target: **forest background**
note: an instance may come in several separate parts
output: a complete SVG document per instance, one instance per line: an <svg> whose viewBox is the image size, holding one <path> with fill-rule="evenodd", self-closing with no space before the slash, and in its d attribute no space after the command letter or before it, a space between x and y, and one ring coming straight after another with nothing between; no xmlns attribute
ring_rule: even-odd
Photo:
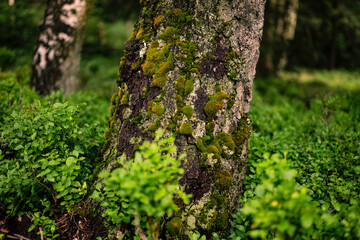
<svg viewBox="0 0 360 240"><path fill-rule="evenodd" d="M267 1L264 31L250 111L252 130L243 201L244 207L234 217L229 234L229 239L277 237L283 239L293 238L338 239L360 239L360 202L359 198L360 188L360 107L360 3L356 1L322 0L317 1L301 0L297 1ZM43 126L50 130L52 125L45 125L53 118L52 114L61 109L63 117L56 124L71 125L71 131L84 133L71 137L70 142L74 144L72 151L78 151L84 158L95 159L105 140L103 135L108 127L110 99L117 90L118 66L124 51L124 44L131 34L141 7L137 1L93 0L89 17L82 51L78 91L66 96L60 91L41 98L30 88L31 64L35 46L46 5L44 0L17 1L11 6L7 0L0 3L0 117L2 162L0 169L0 237L17 234L26 235L28 227L36 228L33 232L49 238L57 237L68 238L76 233L76 228L70 224L59 225L61 218L56 219L49 217L51 206L45 211L47 203L37 205L36 193L28 208L11 203L27 197L26 193L14 193L13 198L1 198L10 195L9 185L16 189L18 183L13 180L19 176L10 170L21 172L19 166L6 161L6 157L21 149L18 144L11 145L11 138L29 142L33 145L39 138L50 142L32 151L34 156L53 143L53 138L60 133L55 130L42 136L22 138L28 130L29 113L41 112ZM288 34L289 28L281 27L281 22L286 23L286 15L282 9L289 9L292 3L296 5L291 16L296 15L292 34ZM28 216L29 222L15 225L10 218L17 216ZM82 194L77 199L65 201L68 206L81 203ZM192 239L201 238L195 234ZM74 188L82 188L75 183ZM77 106L69 110L68 106ZM67 119L73 116L73 122ZM78 142L83 143L76 148Z"/></svg>

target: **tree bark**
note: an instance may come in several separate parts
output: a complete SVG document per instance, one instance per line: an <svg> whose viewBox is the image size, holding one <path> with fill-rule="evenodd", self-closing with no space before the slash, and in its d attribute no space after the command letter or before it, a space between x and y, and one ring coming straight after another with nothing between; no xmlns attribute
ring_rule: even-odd
<svg viewBox="0 0 360 240"><path fill-rule="evenodd" d="M212 232L217 232L221 235L228 234L230 216L239 206L248 153L248 143L251 132L251 122L248 114L256 65L259 54L259 47L262 31L265 0L246 0L218 1L198 0L194 1L164 0L159 1L143 0L141 16L135 27L134 33L125 46L125 55L120 64L118 85L120 90L112 97L110 128L105 134L106 142L102 150L103 161L110 164L104 167L110 169L111 162L124 152L129 159L143 140L151 140L155 131L159 128L166 129L166 136L174 135L179 154L184 152L188 155L181 165L185 170L180 182L185 191L192 194L191 204L187 206L178 203L181 209L177 216L167 216L166 231L167 239L182 239L182 234L186 235L196 230L208 235Z"/></svg>
<svg viewBox="0 0 360 240"><path fill-rule="evenodd" d="M287 64L287 58L290 42L293 40L295 33L297 18L297 12L299 5L299 0L271 0L266 3L266 7L264 29L264 40L262 44L262 55L259 61L260 73L266 76L276 75L277 72L283 70Z"/></svg>
<svg viewBox="0 0 360 240"><path fill-rule="evenodd" d="M33 59L32 67L31 84L40 95L47 95L56 90L63 89L65 94L67 94L75 90L77 86L77 78L80 62L82 45L85 34L85 28L88 15L88 9L89 3L85 0L48 0L44 20L40 28L40 34L37 42Z"/></svg>

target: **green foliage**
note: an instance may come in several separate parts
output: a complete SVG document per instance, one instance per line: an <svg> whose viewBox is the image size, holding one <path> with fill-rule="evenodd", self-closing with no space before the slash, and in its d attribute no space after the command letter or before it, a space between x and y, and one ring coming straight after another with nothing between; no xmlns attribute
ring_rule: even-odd
<svg viewBox="0 0 360 240"><path fill-rule="evenodd" d="M257 185L254 190L255 198L246 202L238 214L244 218L251 217L251 228L242 232L241 236L250 236L253 238L259 238L263 239L270 236L275 239L292 239L306 237L311 235L315 236L315 223L321 223L315 203L311 202L311 198L307 193L307 189L298 185L295 180L296 174L296 170L292 169L286 159L281 159L279 155L265 155L265 160L254 165L257 175L259 175L261 183ZM246 230L244 226L239 226L237 231Z"/></svg>
<svg viewBox="0 0 360 240"><path fill-rule="evenodd" d="M358 145L360 112L356 108L360 101L356 92L342 92L342 85L337 85L336 80L333 76L339 72L332 73L328 72L323 77L321 72L317 72L315 80L310 78L305 82L280 79L257 79L251 113L253 131L251 141L247 169L247 174L244 184L245 190L244 194L245 212L239 212L234 218L231 239L251 238L250 231L254 237L266 233L268 238L274 238L288 234L295 230L292 236L299 239L308 238L310 234L317 239L359 239L359 232L354 226L358 225L359 200L360 184L358 180L359 166L359 149ZM273 171L279 173L283 170L295 170L299 173L291 180L280 179L279 174L268 176L258 169L269 160L263 158L263 152L286 154L287 166L278 167L269 165L266 171ZM292 194L277 196L278 191L285 189L291 190L300 196L295 199L291 199ZM345 82L349 82L357 73L348 78L352 74L348 73L341 76ZM327 84L318 84L318 79L329 75ZM283 161L278 154L272 161ZM253 224L258 215L264 218L256 220L256 228ZM286 230L281 229L284 224L277 221L285 221ZM276 191L271 191L267 188L276 186ZM276 221L270 223L269 229L267 224L271 219ZM311 222L312 226L307 229L306 224ZM328 91L335 85L337 90ZM307 189L306 194L300 189ZM312 209L310 218L308 212ZM302 206L301 211L296 207ZM266 212L266 216L261 215ZM276 231L276 236L272 235Z"/></svg>
<svg viewBox="0 0 360 240"><path fill-rule="evenodd" d="M156 139L152 143L145 141L135 153L135 157L129 161L125 159L124 155L118 160L121 167L117 168L110 172L105 171L100 174L103 183L97 183L95 192L92 197L101 202L101 206L106 209L104 215L111 221L116 224L123 223L129 223L133 217L136 230L141 231L140 219L144 218L147 222L151 237L158 233L152 230L159 224L160 218L166 214L170 216L179 209L174 202L174 197L182 199L185 203L189 203L189 196L179 189L179 184L177 180L184 170L180 168L181 160L186 156L182 154L178 160L170 156L176 152L176 148L173 144L174 138L159 139L162 135L162 131L156 132Z"/></svg>
<svg viewBox="0 0 360 240"><path fill-rule="evenodd" d="M25 104L33 103L36 98L36 94L30 88L26 86L22 86L11 73L2 72L0 75L0 124L3 124L8 118L12 111L18 111Z"/></svg>
<svg viewBox="0 0 360 240"><path fill-rule="evenodd" d="M30 230L39 224L44 224L44 235L49 234L55 238L53 221L49 217L55 213L53 206L57 206L57 212L68 212L71 216L75 213L77 204L82 200L87 191L87 184L91 179L95 164L94 160L103 141L101 136L103 129L96 124L91 124L80 122L79 113L79 107L72 106L65 103L43 104L39 103L22 107L20 111L13 111L7 119L6 124L1 125L0 174L0 201L11 215L21 215L26 212L34 213L34 224Z"/></svg>

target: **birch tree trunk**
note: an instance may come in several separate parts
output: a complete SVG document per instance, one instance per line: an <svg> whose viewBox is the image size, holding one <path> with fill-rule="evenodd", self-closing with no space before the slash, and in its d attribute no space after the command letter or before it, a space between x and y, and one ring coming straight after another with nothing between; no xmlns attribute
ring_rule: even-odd
<svg viewBox="0 0 360 240"><path fill-rule="evenodd" d="M124 153L129 159L137 147L143 140L151 140L155 131L159 128L166 129L166 136L174 135L179 154L186 152L188 157L181 163L185 171L180 182L186 192L192 194L191 205L185 206L179 202L180 212L176 217L168 215L166 226L167 239L180 238L196 230L206 234L217 232L223 235L229 230L229 218L239 206L248 153L248 144L251 131L251 121L248 115L256 64L259 56L259 47L262 31L265 0L246 0L218 1L198 0L194 1L164 0L143 0L141 16L130 39L125 45L125 55L120 64L118 85L120 90L112 97L110 128L105 134L106 142L102 150L103 161L109 163Z"/></svg>
<svg viewBox="0 0 360 240"><path fill-rule="evenodd" d="M56 90L63 89L66 95L77 88L77 78L80 62L82 45L85 34L85 28L88 15L88 7L89 3L85 0L48 0L44 20L40 28L40 34L37 42L33 59L32 67L31 84L40 95L47 95Z"/></svg>

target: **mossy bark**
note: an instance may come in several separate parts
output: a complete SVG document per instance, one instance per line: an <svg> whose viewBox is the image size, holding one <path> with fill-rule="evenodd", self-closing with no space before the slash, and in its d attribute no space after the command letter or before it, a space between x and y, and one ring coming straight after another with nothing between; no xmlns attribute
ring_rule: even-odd
<svg viewBox="0 0 360 240"><path fill-rule="evenodd" d="M155 131L159 128L167 129L166 136L175 135L179 154L186 151L188 157L181 163L185 170L180 182L186 192L192 194L191 204L187 207L179 203L181 210L176 216L167 216L165 226L172 228L163 231L168 239L181 238L196 230L210 236L210 232L217 232L221 235L226 235L230 226L229 222L231 215L239 206L248 152L248 143L251 131L251 122L248 115L256 64L259 56L259 46L262 33L264 6L264 0L240 0L224 1L192 0L188 1L170 0L143 0L141 16L135 27L131 37L125 46L125 55L120 64L118 85L120 90L112 98L112 113L109 130L106 134L106 143L102 150L103 161L107 164L104 168L111 169L111 162L124 152L129 159L139 143L147 139L151 140Z"/></svg>
<svg viewBox="0 0 360 240"><path fill-rule="evenodd" d="M82 45L85 35L85 28L88 16L89 6L88 0L62 0L60 1L48 0L45 14L43 22L40 28L40 34L35 49L32 66L31 84L40 95L47 95L56 90L63 89L65 94L69 93L76 90L78 73L80 62Z"/></svg>

